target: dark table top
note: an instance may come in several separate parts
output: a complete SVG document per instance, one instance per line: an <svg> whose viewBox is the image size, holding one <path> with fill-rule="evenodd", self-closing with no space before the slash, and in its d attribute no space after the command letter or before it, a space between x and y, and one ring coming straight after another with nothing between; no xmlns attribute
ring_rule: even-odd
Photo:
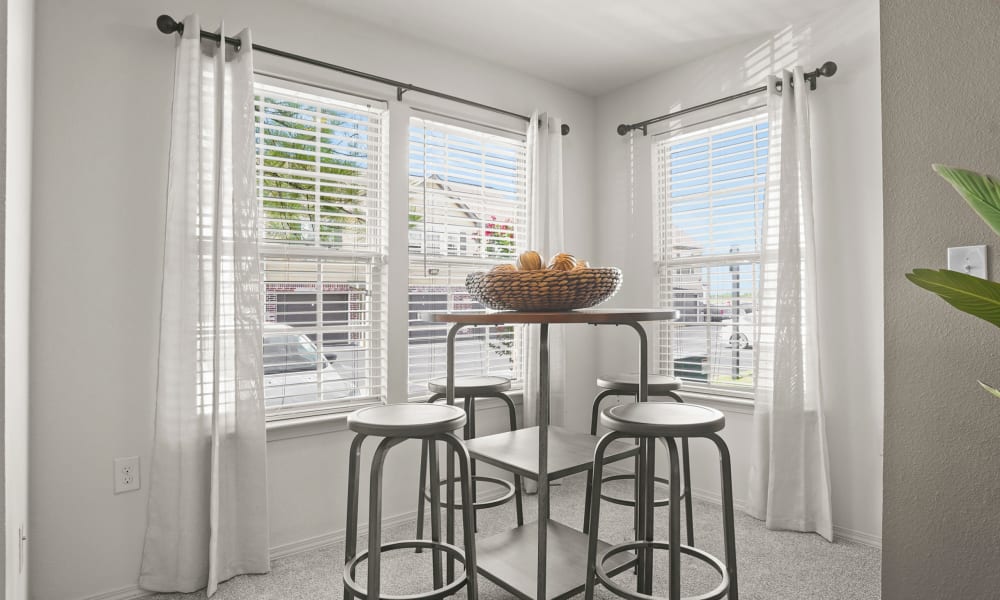
<svg viewBox="0 0 1000 600"><path fill-rule="evenodd" d="M677 311L660 309L643 309L625 308L623 309L590 309L567 311L533 312L507 311L469 311L448 313L444 312L426 312L420 314L421 320L436 322L491 325L508 324L552 323L617 324L645 321L662 321L675 320Z"/></svg>

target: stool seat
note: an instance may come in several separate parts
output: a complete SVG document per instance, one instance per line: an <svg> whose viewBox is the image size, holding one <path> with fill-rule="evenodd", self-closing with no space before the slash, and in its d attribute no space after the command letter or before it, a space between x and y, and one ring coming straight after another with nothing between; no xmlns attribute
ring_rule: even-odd
<svg viewBox="0 0 1000 600"><path fill-rule="evenodd" d="M411 438L431 436L452 432L465 426L467 418L465 411L455 406L436 404L391 404L362 408L350 414L347 421L349 429L361 434L385 437L402 437Z"/></svg>
<svg viewBox="0 0 1000 600"><path fill-rule="evenodd" d="M619 373L619 374L599 376L596 382L597 386L604 389L618 391L629 394L638 394L640 375L636 373ZM648 379L648 392L652 395L660 395L666 392L679 390L682 384L680 379L663 375L649 374Z"/></svg>
<svg viewBox="0 0 1000 600"><path fill-rule="evenodd" d="M507 378L495 376L468 376L468 377L455 377L455 393L456 397L474 396L508 391L511 387L511 382ZM447 394L447 381L445 377L428 380L428 390L436 394Z"/></svg>
<svg viewBox="0 0 1000 600"><path fill-rule="evenodd" d="M642 436L671 437L680 437L701 436L719 431L725 427L725 415L713 408L683 403L673 403L649 402L617 405L606 409L601 413L600 421L603 426L613 431Z"/></svg>

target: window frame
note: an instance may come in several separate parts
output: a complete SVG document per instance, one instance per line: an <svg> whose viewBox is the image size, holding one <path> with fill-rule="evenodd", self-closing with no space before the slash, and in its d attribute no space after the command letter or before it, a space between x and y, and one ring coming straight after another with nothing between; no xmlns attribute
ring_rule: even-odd
<svg viewBox="0 0 1000 600"><path fill-rule="evenodd" d="M527 184L527 148L526 131L519 119L500 118L477 110L463 110L450 104L403 102L386 97L374 88L359 87L352 81L293 78L258 70L255 74L255 85L260 83L282 89L360 105L377 105L382 107L380 161L381 168L383 236L381 254L364 258L378 261L382 285L380 336L381 343L380 396L365 404L349 401L311 407L305 410L264 411L270 438L272 429L278 439L298 436L300 431L332 431L329 424L341 423L349 412L364 405L405 402L418 398L426 399L430 393L400 394L407 387L408 371L408 328L404 330L401 325L409 320L408 299L395 297L404 286L409 290L409 237L407 229L409 194L408 126L412 117L438 121L446 125L517 137L524 140L524 164L521 169L524 186L524 239L511 255L496 262L514 262L518 253L527 248L529 209ZM518 361L520 378L514 381L510 394L516 399L522 393L526 362L527 344L522 342ZM261 236L261 263L271 252L280 256L290 250L272 244L268 248ZM266 310L267 292L262 273L261 288L261 311ZM302 248L291 248L292 253L302 253ZM518 335L523 336L522 328L518 328ZM401 355L401 345L407 348ZM260 177L255 167L255 178Z"/></svg>
<svg viewBox="0 0 1000 600"><path fill-rule="evenodd" d="M265 170L261 152L264 145L261 138L255 140L255 188L257 192L259 216L259 252L261 264L261 313L266 321L269 303L277 303L275 296L282 293L312 296L317 312L326 315L328 294L347 295L347 305L340 312L365 311L363 331L334 333L327 330L325 319L314 326L290 330L294 335L308 335L321 358L317 358L318 379L317 394L326 393L322 372L328 368L341 372L330 360L330 348L322 343L327 335L346 335L348 340L359 333L366 342L363 346L363 369L367 374L361 378L369 394L337 400L292 403L287 406L265 407L265 420L269 423L307 418L342 415L363 406L384 403L387 398L388 279L387 262L389 247L388 215L389 195L388 143L389 103L366 96L258 73L254 80L255 118L258 113L258 97L269 93L282 96L307 95L323 107L342 106L376 120L378 147L366 155L365 160L374 162L364 173L375 193L373 198L369 189L365 193L364 209L372 213L376 222L375 231L360 234L367 242L360 248L337 247L334 243L286 243L266 237L267 214L264 205L266 199L262 186ZM316 266L317 273L312 282L300 281L301 290L276 290L269 288L266 278L268 261L283 262L303 269L308 265ZM352 308L351 291L338 289L346 285L325 279L323 267L361 269L365 284L353 293L367 296L362 309ZM269 321L264 322L264 339L268 337ZM330 184L317 177L317 186ZM350 328L349 317L345 327Z"/></svg>
<svg viewBox="0 0 1000 600"><path fill-rule="evenodd" d="M407 239L407 270L408 316L412 317L413 272L415 268L453 269L459 272L489 269L499 264L515 262L518 255L528 247L530 205L528 194L528 151L526 131L516 131L476 121L414 108L407 116L407 173L409 185L407 192L408 215L414 215L412 208L414 189L422 189L426 194L427 180L436 177L424 171L422 177L413 173L414 128L428 128L437 131L467 132L471 135L504 140L496 143L516 147L512 164L516 165L512 194L518 197L517 204L510 208L514 220L510 225L514 244L510 251L490 253L485 231L489 222L485 213L472 220L482 225L483 242L474 242L475 235L460 231L449 231L448 226L435 223L430 229L424 220L424 242L415 244L410 234ZM524 383L527 347L523 326L502 326L485 328L466 328L459 332L459 337L489 336L493 330L504 329L494 343L506 344L510 338L512 390L522 390ZM427 324L416 324L410 318L407 341L407 380L413 382L411 349L414 344L413 332L428 330ZM456 299L451 291L444 291L448 311L458 304L465 304L472 299ZM426 388L407 392L408 400L413 401L428 397ZM448 324L440 324L440 362L444 355L444 336L449 328ZM482 256L467 254L475 243L481 247ZM426 242L432 238L437 240L437 251L430 252ZM448 196L451 190L443 188L434 191L438 196ZM488 369L475 373L508 376ZM420 382L445 374L441 372L420 378ZM482 172L484 189L490 187L484 182L488 178L485 166ZM449 182L437 178L438 186L447 186ZM485 205L489 200L484 192L482 199ZM486 355L481 358L489 364L490 356ZM434 360L432 368L441 368ZM448 286L459 287L449 280ZM460 283L464 287L464 275ZM431 336L417 335L422 338Z"/></svg>
<svg viewBox="0 0 1000 600"><path fill-rule="evenodd" d="M670 283L672 270L693 275L705 270L750 265L752 302L743 303L738 296L735 309L731 303L729 314L743 314L743 306L749 304L753 320L759 313L757 291L762 253L763 197L767 192L767 170L771 140L766 107L759 106L655 135L649 146L651 165L655 284L655 300L658 306L681 311L671 303L675 289ZM742 126L752 125L755 138L754 149L761 139L759 126L763 124L765 129L764 154L754 154L755 169L763 168L763 176L754 175L754 182L749 191L756 199L751 201L755 204L754 250L671 258L672 249L667 242L671 229L669 213L669 160L663 160L671 148L683 142L738 129ZM700 397L742 402L753 402L753 371L757 350L750 347L750 384L728 384L712 381L716 356L721 350L713 351L713 339L717 345L722 321L716 324L712 321L711 293L702 293L706 321L695 320L694 325L705 324L708 356L704 357L709 371L704 382L683 378L685 389ZM684 353L676 352L673 344L679 328L691 325L678 321L659 323L656 353L656 371L661 374L675 376L676 362ZM752 344L755 322L745 326ZM726 191L721 190L705 196L725 195ZM697 313L702 312L696 303Z"/></svg>

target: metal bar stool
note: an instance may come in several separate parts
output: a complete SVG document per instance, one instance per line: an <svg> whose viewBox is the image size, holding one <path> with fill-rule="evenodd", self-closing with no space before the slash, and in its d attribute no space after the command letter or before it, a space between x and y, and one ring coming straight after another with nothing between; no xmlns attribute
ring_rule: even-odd
<svg viewBox="0 0 1000 600"><path fill-rule="evenodd" d="M475 376L471 377L455 377L455 397L464 399L467 421L465 428L465 439L476 438L476 417L475 404L478 399L495 398L502 400L507 405L510 431L517 430L517 418L513 400L505 392L511 388L510 379L494 376ZM474 506L475 511L499 506L508 502L511 498L515 499L517 526L523 525L523 509L521 477L515 473L513 483L500 478L476 474L476 460L471 463ZM423 539L425 500L430 499L426 487L427 467L430 442L423 442L421 455L416 538ZM432 394L427 403L434 403L446 398L447 386L446 378L442 377L428 381L428 387ZM477 484L480 481L491 483L501 487L504 491L496 498L480 501L478 497ZM439 485L444 485L448 481L442 481ZM437 481L436 477L432 476L432 481Z"/></svg>
<svg viewBox="0 0 1000 600"><path fill-rule="evenodd" d="M725 416L715 409L689 404L650 402L618 405L604 410L600 416L600 423L611 431L601 439L595 451L591 519L590 523L585 600L592 600L597 581L618 596L632 600L648 600L652 599L653 567L653 550L669 550L669 600L681 600L680 557L682 553L705 562L721 575L721 583L712 591L693 597L689 600L719 600L728 594L729 600L738 600L738 594L730 456L727 445L716 433L725 427ZM666 542L654 539L653 512L653 476L655 472L655 439L663 439L668 449L671 481L676 481L680 471L676 438L687 439L693 437L707 438L715 443L720 456L725 563L704 551L680 543L680 491L678 486L670 486L669 538ZM640 442L640 468L637 479L640 501L637 511L639 524L634 541L613 546L598 557L597 553L602 473L605 451L612 442L621 438L637 438ZM638 571L636 592L626 590L611 579L603 565L612 556L635 551Z"/></svg>
<svg viewBox="0 0 1000 600"><path fill-rule="evenodd" d="M613 375L603 375L597 378L596 385L603 390L595 397L592 408L591 435L596 435L602 400L610 396L633 396L639 402L639 373L622 373ZM687 545L694 546L693 506L690 488L690 464L688 443L687 439L682 439L682 466L684 487L680 497L685 501L685 514ZM682 386L680 378L650 374L648 378L648 397L668 397L679 403L685 402L677 392ZM619 505L635 507L635 500L607 495L602 495L602 499ZM635 480L635 473L610 475L603 478L602 483L619 480ZM592 479L588 478L587 496L585 514L589 514L589 501ZM669 498L654 500L654 507L669 506ZM669 485L669 480L656 476L654 482ZM636 470L640 466L636 458Z"/></svg>
<svg viewBox="0 0 1000 600"><path fill-rule="evenodd" d="M474 511L471 505L472 487L470 458L463 442L453 433L465 426L467 419L464 411L454 406L435 404L395 404L358 409L348 417L348 427L357 434L351 446L349 464L347 530L345 543L344 600L356 598L376 600L435 600L453 595L465 585L469 600L476 600L478 595L474 527ZM431 541L410 539L381 545L382 472L387 451L407 439L420 439L430 450L432 477L437 477L436 442L441 441L451 447L459 457L464 539L464 549L440 541L440 490L436 486L431 489L432 522ZM434 590L420 595L387 595L380 592L380 560L382 551L428 547L432 552ZM383 437L375 450L371 468L370 484L368 550L357 555L359 478L362 444L369 435ZM465 573L443 585L441 553L464 564ZM368 561L367 587L361 588L355 580L358 564Z"/></svg>

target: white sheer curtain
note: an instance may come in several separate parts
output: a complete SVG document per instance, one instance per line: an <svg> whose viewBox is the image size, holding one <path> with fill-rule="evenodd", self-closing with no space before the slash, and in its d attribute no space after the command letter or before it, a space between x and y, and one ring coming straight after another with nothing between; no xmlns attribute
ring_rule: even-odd
<svg viewBox="0 0 1000 600"><path fill-rule="evenodd" d="M562 124L560 119L535 111L530 120L527 133L529 184L529 247L539 252L547 261L553 254L564 251ZM558 425L562 420L562 408L565 389L565 353L561 328L557 326L549 329L550 383L550 408L551 420ZM524 399L524 427L537 424L539 341L537 326L526 326L527 344L526 388Z"/></svg>
<svg viewBox="0 0 1000 600"><path fill-rule="evenodd" d="M200 42L198 18L191 16L184 20L184 33L177 46L169 163L154 445L147 526L139 583L145 590L191 592L206 586L210 596L220 582L241 573L257 573L269 570L264 408L263 404L260 275L257 242L257 203L254 190L253 88L250 32L240 32L241 49Z"/></svg>
<svg viewBox="0 0 1000 600"><path fill-rule="evenodd" d="M770 141L767 197L765 203L759 300L760 305L755 334L755 407L748 508L747 513L766 522L767 528L816 532L832 542L831 492L823 408L817 318L818 299L816 277L808 97L808 85L804 80L802 67L781 74L781 92L777 92L778 77L770 77L768 88Z"/></svg>

